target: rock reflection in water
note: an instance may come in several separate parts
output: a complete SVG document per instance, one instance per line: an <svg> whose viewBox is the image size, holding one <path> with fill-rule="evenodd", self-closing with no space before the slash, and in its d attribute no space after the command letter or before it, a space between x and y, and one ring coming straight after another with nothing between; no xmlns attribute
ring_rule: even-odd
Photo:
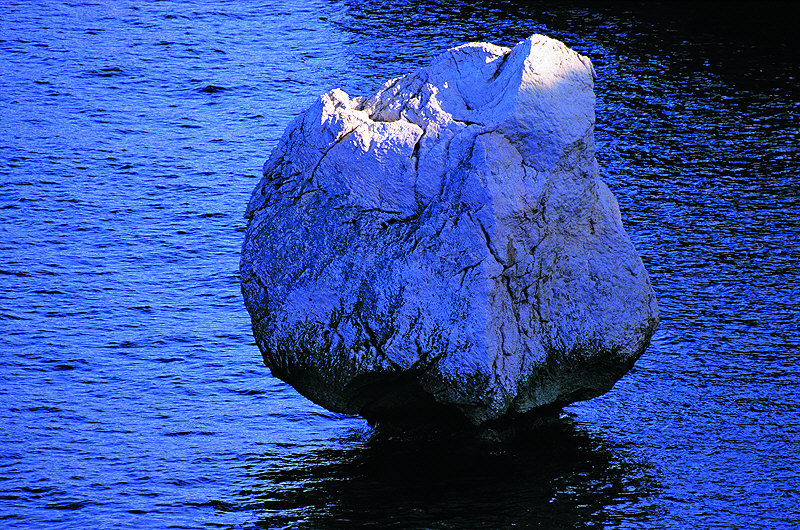
<svg viewBox="0 0 800 530"><path fill-rule="evenodd" d="M512 526L556 528L652 521L658 515L656 506L648 500L660 489L657 469L631 455L631 451L584 430L566 415L537 433L502 444L464 439L414 440L390 438L379 433L354 434L337 448L286 450L253 455L240 481L252 485L228 503L220 503L218 509L250 512L257 520L251 522L255 527L308 526L324 528L362 526L388 527L497 528Z"/></svg>

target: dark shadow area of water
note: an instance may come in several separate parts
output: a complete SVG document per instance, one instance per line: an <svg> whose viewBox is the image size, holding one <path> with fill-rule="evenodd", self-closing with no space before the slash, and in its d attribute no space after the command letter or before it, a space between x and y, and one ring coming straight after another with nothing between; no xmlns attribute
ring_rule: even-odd
<svg viewBox="0 0 800 530"><path fill-rule="evenodd" d="M516 2L506 0L460 1L443 4L432 0L421 0L387 3L375 1L331 0L335 15L330 22L349 37L350 53L368 63L403 63L426 62L437 45L441 49L472 41L484 41L509 47L537 32L562 40L582 53L589 53L593 61L603 61L605 53L596 45L604 46L616 56L637 64L646 64L654 58L662 62L681 64L686 71L706 70L725 77L734 82L752 83L751 77L761 77L770 85L773 78L783 79L788 69L797 72L796 47L800 35L792 18L789 2L727 2L724 6L715 2L665 1L622 1L597 3L585 0Z"/></svg>
<svg viewBox="0 0 800 530"><path fill-rule="evenodd" d="M628 524L658 520L659 508L647 500L659 492L659 471L653 465L631 456L632 451L584 430L565 415L558 421L529 435L504 443L451 438L434 440L385 437L378 433L346 440L339 448L297 452L291 459L271 452L252 457L240 481L252 486L241 491L237 499L217 505L218 509L251 512L255 517L251 524L258 528L293 527L345 528L349 527L446 528L501 528L513 526L551 528L570 528L596 525L612 526L624 520Z"/></svg>
<svg viewBox="0 0 800 530"><path fill-rule="evenodd" d="M675 26L687 35L693 35L700 39L726 39L730 41L766 46L785 45L796 45L800 36L796 28L796 20L788 14L792 12L793 2L770 0L759 2L737 0L725 3L702 1L672 0L656 2L628 2L634 12L642 17L656 22L663 21Z"/></svg>

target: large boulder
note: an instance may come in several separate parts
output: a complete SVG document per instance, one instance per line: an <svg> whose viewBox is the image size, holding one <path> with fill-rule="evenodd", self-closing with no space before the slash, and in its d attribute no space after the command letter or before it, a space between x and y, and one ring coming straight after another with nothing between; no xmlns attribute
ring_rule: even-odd
<svg viewBox="0 0 800 530"><path fill-rule="evenodd" d="M658 324L657 303L642 262L624 230L615 198L598 176L593 137L594 109L592 62L555 40L536 34L511 49L479 42L450 49L417 72L389 81L372 98L352 97L338 89L323 95L290 125L268 160L245 213L249 221L241 259L242 289L258 346L270 371L313 401L333 411L363 415L367 420L409 426L435 422L484 426L513 421L607 392L644 352Z"/></svg>

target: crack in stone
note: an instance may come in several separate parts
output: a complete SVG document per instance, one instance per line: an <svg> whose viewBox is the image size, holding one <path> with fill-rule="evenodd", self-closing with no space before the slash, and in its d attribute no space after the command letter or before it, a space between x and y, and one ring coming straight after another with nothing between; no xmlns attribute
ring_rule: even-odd
<svg viewBox="0 0 800 530"><path fill-rule="evenodd" d="M490 253L497 262L505 269L506 267L506 262L500 258L499 254L494 249L489 235L483 223L479 220L477 223L481 230L485 240L486 245Z"/></svg>
<svg viewBox="0 0 800 530"><path fill-rule="evenodd" d="M399 372L403 370L402 366L392 360L384 350L384 346L388 340L394 333L394 329L391 323L391 319L388 319L390 328L388 333L386 333L380 339L370 325L366 318L362 317L360 323L368 336L370 345L374 348L378 357L382 359L393 369Z"/></svg>
<svg viewBox="0 0 800 530"><path fill-rule="evenodd" d="M414 170L417 177L419 172L420 150L420 145L422 140L425 135L425 131L417 140L414 146L411 157L414 159ZM415 196L417 196L416 189L415 191ZM416 187L416 179L415 180L415 189Z"/></svg>
<svg viewBox="0 0 800 530"><path fill-rule="evenodd" d="M306 195L317 192L321 192L326 193L324 192L328 191L323 188L317 188L313 189L301 191L298 195L289 196L289 198L293 200L293 204L297 204L300 199Z"/></svg>
<svg viewBox="0 0 800 530"><path fill-rule="evenodd" d="M497 68L493 75L489 78L489 82L497 79L511 54L510 49L508 52L504 53L500 63Z"/></svg>
<svg viewBox="0 0 800 530"><path fill-rule="evenodd" d="M483 258L477 262L473 264L465 266L456 273L458 274L462 274L460 282L459 287L463 287L463 284L468 273L473 270L485 260Z"/></svg>
<svg viewBox="0 0 800 530"><path fill-rule="evenodd" d="M311 172L307 180L309 182L313 181L315 177L316 173L324 159L325 159L331 150L341 143L363 124L360 125L352 129L337 139L334 139L334 141L324 152Z"/></svg>

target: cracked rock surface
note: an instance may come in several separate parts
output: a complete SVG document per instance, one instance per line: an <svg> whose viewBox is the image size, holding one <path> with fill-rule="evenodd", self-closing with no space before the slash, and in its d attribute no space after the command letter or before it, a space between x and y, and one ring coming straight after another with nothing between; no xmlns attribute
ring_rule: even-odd
<svg viewBox="0 0 800 530"><path fill-rule="evenodd" d="M589 60L549 37L534 35L511 49L483 43L467 44L447 51L419 71L387 82L371 98L353 97L338 89L323 95L290 125L268 160L245 213L249 221L240 264L244 300L252 318L254 336L268 368L308 398L332 411L359 414L370 420L405 426L434 423L482 426L511 421L606 393L643 353L658 324L657 302L642 262L624 230L616 200L598 175L593 136L594 114L593 69Z"/></svg>

